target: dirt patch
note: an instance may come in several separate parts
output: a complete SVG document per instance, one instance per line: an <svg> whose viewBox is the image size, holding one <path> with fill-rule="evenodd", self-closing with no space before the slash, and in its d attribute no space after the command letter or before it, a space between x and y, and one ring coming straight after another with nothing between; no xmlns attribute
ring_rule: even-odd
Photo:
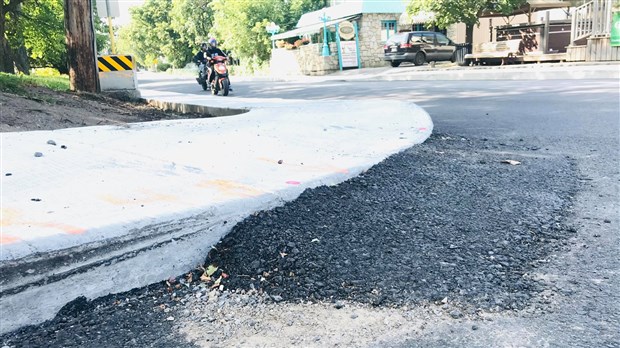
<svg viewBox="0 0 620 348"><path fill-rule="evenodd" d="M206 114L192 113L182 114L163 111L149 105L143 101L137 101L123 100L100 94L58 92L39 87L26 87L26 93L22 95L0 92L0 132L9 132L43 130L52 130L66 128L105 125L113 125L129 123L174 119L201 118L211 116Z"/></svg>

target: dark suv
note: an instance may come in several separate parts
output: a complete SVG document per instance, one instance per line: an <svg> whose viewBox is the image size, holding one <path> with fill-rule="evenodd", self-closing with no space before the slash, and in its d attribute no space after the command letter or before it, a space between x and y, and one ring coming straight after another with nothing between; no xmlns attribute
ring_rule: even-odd
<svg viewBox="0 0 620 348"><path fill-rule="evenodd" d="M449 39L441 33L426 31L417 31L413 32L403 32L396 34L389 38L384 47L384 60L389 61L392 67L397 67L403 62L412 62L417 66L422 65L426 62L435 61L455 61L455 44Z"/></svg>

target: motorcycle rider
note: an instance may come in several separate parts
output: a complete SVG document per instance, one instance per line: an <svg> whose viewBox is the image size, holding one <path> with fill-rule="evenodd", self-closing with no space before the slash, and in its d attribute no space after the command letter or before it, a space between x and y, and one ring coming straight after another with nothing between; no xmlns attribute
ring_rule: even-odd
<svg viewBox="0 0 620 348"><path fill-rule="evenodd" d="M208 60L206 57L206 53L208 49L208 44L204 41L201 45L199 52L195 55L193 59L194 63L200 67L201 64L205 65L208 64ZM197 78L196 79L199 84L201 84L201 78L202 68L199 72L199 77Z"/></svg>
<svg viewBox="0 0 620 348"><path fill-rule="evenodd" d="M214 38L210 38L208 41L208 47L205 52L206 52L206 56L209 58L214 58L214 57L219 56L227 57L227 56L222 50L217 47L217 40ZM209 68L208 85L210 86L215 74L212 73L212 65L209 59L208 58L206 63L208 68ZM230 87L229 90L232 91L232 87Z"/></svg>

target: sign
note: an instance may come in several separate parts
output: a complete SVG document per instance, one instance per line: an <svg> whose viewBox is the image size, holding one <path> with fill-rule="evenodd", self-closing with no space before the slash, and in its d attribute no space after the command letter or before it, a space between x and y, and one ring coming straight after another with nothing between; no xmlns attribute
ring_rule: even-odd
<svg viewBox="0 0 620 348"><path fill-rule="evenodd" d="M357 46L355 41L341 41L340 46L341 52L340 52L342 60L342 68L351 67L359 67L358 58Z"/></svg>
<svg viewBox="0 0 620 348"><path fill-rule="evenodd" d="M96 0L97 15L101 18L111 17L115 18L120 16L119 0Z"/></svg>
<svg viewBox="0 0 620 348"><path fill-rule="evenodd" d="M610 40L611 38L611 46L620 46L620 12L615 12L614 14L613 12L611 31Z"/></svg>
<svg viewBox="0 0 620 348"><path fill-rule="evenodd" d="M346 40L350 40L354 38L355 36L355 30L353 24L349 21L344 21L340 23L339 24L339 34L342 39Z"/></svg>
<svg viewBox="0 0 620 348"><path fill-rule="evenodd" d="M121 71L128 70L134 70L133 58L132 56L110 55L105 56L98 56L98 68L99 72Z"/></svg>

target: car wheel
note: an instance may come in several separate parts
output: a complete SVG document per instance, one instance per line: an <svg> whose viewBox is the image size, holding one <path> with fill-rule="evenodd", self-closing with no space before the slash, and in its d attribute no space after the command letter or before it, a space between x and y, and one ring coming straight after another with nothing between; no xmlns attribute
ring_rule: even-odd
<svg viewBox="0 0 620 348"><path fill-rule="evenodd" d="M391 62L390 65L395 68L396 67L397 67L402 63L400 62Z"/></svg>
<svg viewBox="0 0 620 348"><path fill-rule="evenodd" d="M426 61L425 53L419 52L415 55L414 60L414 65L419 66L423 65Z"/></svg>

